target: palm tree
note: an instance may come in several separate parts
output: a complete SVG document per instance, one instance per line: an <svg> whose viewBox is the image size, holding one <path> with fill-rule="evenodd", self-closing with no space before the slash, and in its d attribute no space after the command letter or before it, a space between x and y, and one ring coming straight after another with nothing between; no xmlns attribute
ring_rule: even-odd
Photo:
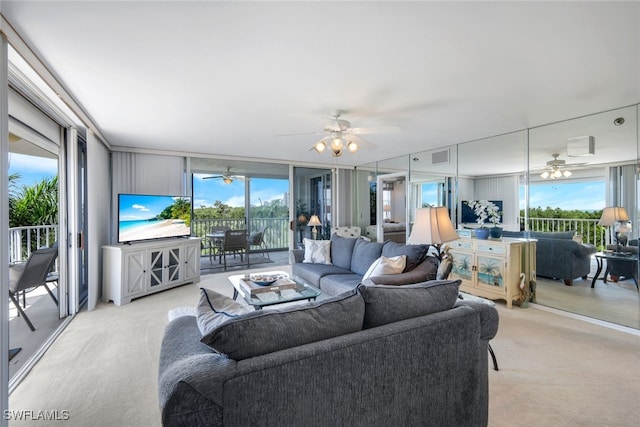
<svg viewBox="0 0 640 427"><path fill-rule="evenodd" d="M12 198L13 202L10 205L10 227L56 224L58 223L58 177L44 178L41 182L31 186L23 186L20 192L16 192Z"/></svg>

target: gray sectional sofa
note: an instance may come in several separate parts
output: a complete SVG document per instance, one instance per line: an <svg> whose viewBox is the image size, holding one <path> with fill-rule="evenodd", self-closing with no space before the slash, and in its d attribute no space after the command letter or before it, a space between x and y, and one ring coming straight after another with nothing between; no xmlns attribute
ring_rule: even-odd
<svg viewBox="0 0 640 427"><path fill-rule="evenodd" d="M596 252L595 246L578 242L573 240L574 232L529 232L529 237L536 240L536 276L563 280L566 286L571 286L574 279L579 278L586 279L591 269L591 255ZM528 234L521 232L502 231L503 237L510 237L523 238Z"/></svg>
<svg viewBox="0 0 640 427"><path fill-rule="evenodd" d="M372 242L362 238L347 238L332 234L330 241L331 264L311 263L304 263L304 249L295 249L290 252L290 263L292 267L292 273L296 278L321 289L325 293L332 295L351 290L361 283L363 276L374 261L381 256L392 257L399 255L406 255L407 259L406 267L402 273L369 277L372 283L380 285L403 285L422 282L436 279L439 263L439 259L428 254L431 245L410 245L398 243L392 241L380 242Z"/></svg>
<svg viewBox="0 0 640 427"><path fill-rule="evenodd" d="M488 421L488 342L498 331L498 313L491 305L457 300L459 281L432 281L408 286L363 285L334 297L285 309L251 311L227 297L203 289L197 316L182 316L171 321L166 327L161 349L159 368L159 397L163 426L278 426L424 426L486 426Z"/></svg>

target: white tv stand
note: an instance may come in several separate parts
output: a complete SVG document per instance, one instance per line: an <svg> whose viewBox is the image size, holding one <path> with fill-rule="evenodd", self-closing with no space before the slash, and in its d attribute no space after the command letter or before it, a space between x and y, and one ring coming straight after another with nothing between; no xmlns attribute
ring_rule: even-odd
<svg viewBox="0 0 640 427"><path fill-rule="evenodd" d="M200 281L200 238L194 238L158 240L128 244L103 245L103 302L113 301L115 305L127 304L133 299L188 283L196 283Z"/></svg>

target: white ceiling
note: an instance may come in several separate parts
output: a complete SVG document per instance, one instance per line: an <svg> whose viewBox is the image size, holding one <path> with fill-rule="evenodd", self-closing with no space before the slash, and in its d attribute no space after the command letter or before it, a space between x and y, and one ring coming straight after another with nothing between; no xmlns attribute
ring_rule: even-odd
<svg viewBox="0 0 640 427"><path fill-rule="evenodd" d="M112 146L328 164L357 165L549 123L637 103L640 99L640 2L346 2L94 1L1 1L1 14L83 107ZM354 127L399 126L397 133L365 135L379 147L336 158L308 150L322 135L278 137L277 134L322 131L324 118L339 108Z"/></svg>

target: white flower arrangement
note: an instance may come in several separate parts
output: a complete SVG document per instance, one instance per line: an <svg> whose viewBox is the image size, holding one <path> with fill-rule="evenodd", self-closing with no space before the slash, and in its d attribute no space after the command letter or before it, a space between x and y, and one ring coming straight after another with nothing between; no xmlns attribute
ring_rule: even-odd
<svg viewBox="0 0 640 427"><path fill-rule="evenodd" d="M498 206L491 202L486 200L478 200L476 201L470 201L466 202L469 207L474 210L474 212L477 217L476 222L481 226L479 227L484 228L484 225L487 220L495 226L493 227L497 227L500 221L501 214Z"/></svg>

